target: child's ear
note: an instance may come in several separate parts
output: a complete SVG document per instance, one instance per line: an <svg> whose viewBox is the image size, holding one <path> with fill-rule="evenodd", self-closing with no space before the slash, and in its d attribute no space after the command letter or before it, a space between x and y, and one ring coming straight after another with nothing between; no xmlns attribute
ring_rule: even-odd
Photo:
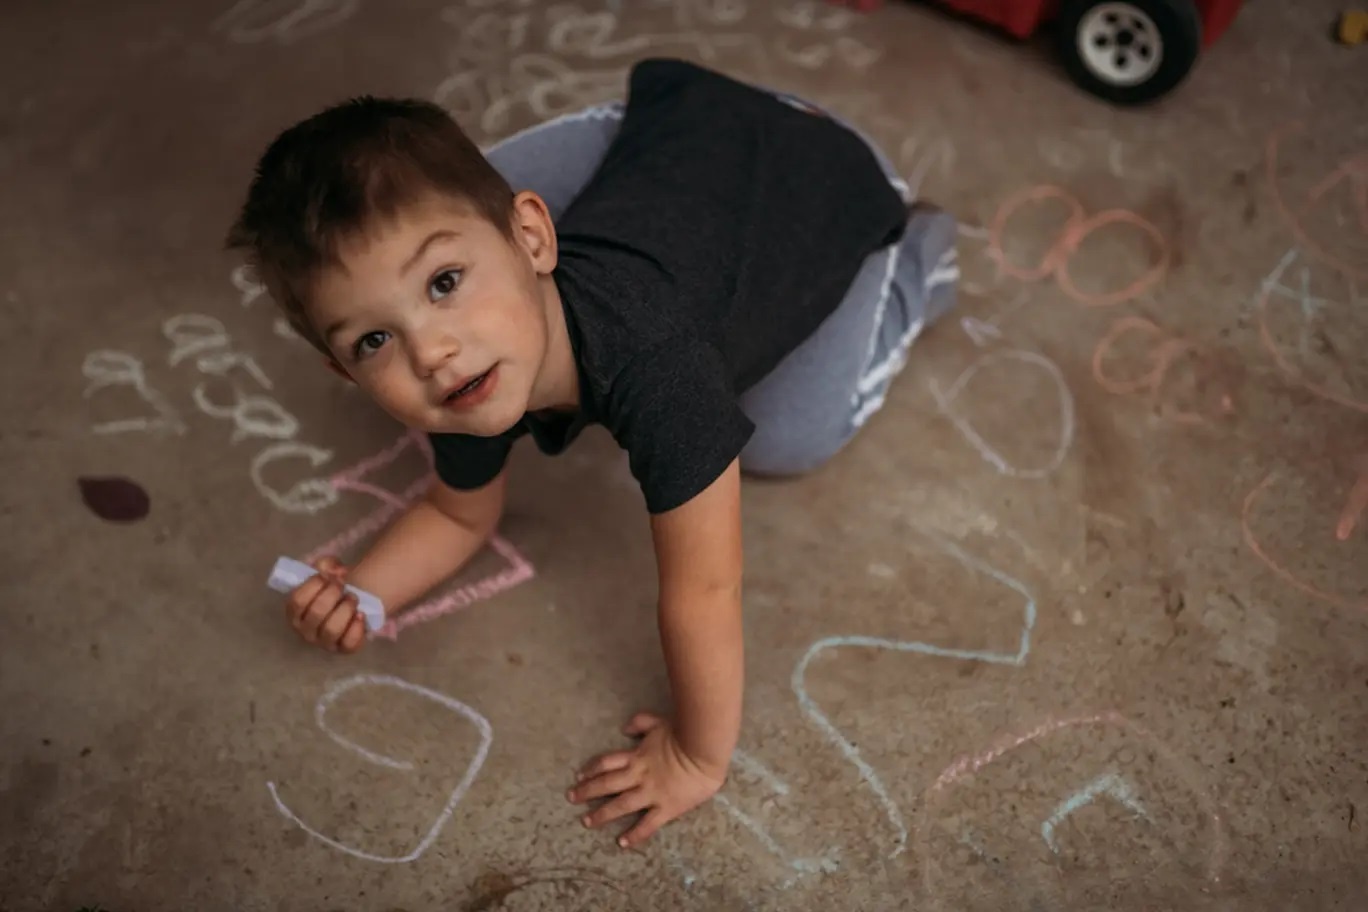
<svg viewBox="0 0 1368 912"><path fill-rule="evenodd" d="M328 368L348 382L356 382L347 371L331 357L325 357L324 361Z"/></svg>
<svg viewBox="0 0 1368 912"><path fill-rule="evenodd" d="M512 226L539 273L548 274L554 270L558 258L556 233L554 223L545 201L534 191L527 190L517 193L513 200Z"/></svg>

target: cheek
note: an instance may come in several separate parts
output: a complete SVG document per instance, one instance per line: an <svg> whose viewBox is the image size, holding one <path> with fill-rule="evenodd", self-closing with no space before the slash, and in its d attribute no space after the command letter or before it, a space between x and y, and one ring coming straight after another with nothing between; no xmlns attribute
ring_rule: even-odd
<svg viewBox="0 0 1368 912"><path fill-rule="evenodd" d="M407 379L407 373L398 359L390 357L387 363L369 368L358 377L358 383L365 391L378 400L388 403L400 403L413 397L413 384Z"/></svg>

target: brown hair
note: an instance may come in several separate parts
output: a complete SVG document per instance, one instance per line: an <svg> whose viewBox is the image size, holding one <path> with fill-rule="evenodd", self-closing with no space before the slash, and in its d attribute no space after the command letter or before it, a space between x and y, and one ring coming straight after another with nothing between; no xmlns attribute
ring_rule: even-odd
<svg viewBox="0 0 1368 912"><path fill-rule="evenodd" d="M270 144L259 161L245 201L225 240L228 249L243 252L296 331L326 355L329 349L307 317L304 307L307 289L321 267L337 264L340 243L365 231L378 218L390 218L429 191L460 200L512 238L512 188L447 112L433 103L415 99L387 99L364 96L332 106L285 130Z"/></svg>

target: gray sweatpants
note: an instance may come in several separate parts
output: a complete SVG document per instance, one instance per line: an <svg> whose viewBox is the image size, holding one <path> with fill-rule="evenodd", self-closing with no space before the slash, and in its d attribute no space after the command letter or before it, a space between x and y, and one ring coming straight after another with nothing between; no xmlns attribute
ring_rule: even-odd
<svg viewBox="0 0 1368 912"><path fill-rule="evenodd" d="M754 474L789 475L814 470L836 454L882 405L889 384L906 363L908 350L920 331L952 307L958 271L956 263L956 224L949 215L931 206L912 210L902 240L868 257L839 305L817 330L758 383L741 393L741 406L757 427L741 456L743 470ZM487 157L516 190L531 189L543 197L553 217L557 219L592 175L617 130L624 109L621 102L595 106L536 125L503 140L486 150ZM893 186L908 200L913 194L873 143L869 144ZM778 96L804 109L810 106L792 96Z"/></svg>

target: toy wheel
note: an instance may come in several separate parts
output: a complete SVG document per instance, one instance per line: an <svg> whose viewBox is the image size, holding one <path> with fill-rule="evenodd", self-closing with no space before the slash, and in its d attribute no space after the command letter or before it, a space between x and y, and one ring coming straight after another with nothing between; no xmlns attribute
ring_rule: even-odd
<svg viewBox="0 0 1368 912"><path fill-rule="evenodd" d="M1057 21L1059 49L1065 69L1074 82L1091 93L1115 104L1137 105L1152 101L1174 89L1188 74L1201 51L1202 25L1193 0L1065 0Z"/></svg>

